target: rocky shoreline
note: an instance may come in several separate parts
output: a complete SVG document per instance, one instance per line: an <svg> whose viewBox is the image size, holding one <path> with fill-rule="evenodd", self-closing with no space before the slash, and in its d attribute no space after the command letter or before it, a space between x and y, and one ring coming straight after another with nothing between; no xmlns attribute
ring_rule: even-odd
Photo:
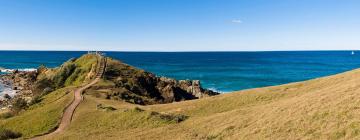
<svg viewBox="0 0 360 140"><path fill-rule="evenodd" d="M29 78L33 76L30 75L36 75L36 71L14 71L14 72L6 74L0 75L0 84L3 86L3 90L0 95L0 106L3 110L4 109L10 105L12 100L12 99L20 97L25 98L31 99L32 95L31 85L33 80L33 79Z"/></svg>
<svg viewBox="0 0 360 140"><path fill-rule="evenodd" d="M107 58L107 64L103 79L109 85L95 85L89 89L96 97L103 97L107 99L121 100L136 104L145 105L169 103L203 98L217 95L221 93L202 88L199 80L180 80L164 77L159 77L152 73L133 67L122 62L111 58ZM94 59L94 56L90 55L85 55L77 59L71 59L59 67L54 69L49 69L45 67L40 67L35 71L20 71L16 70L8 74L2 75L0 76L0 80L12 94L5 93L2 95L3 99L0 103L2 107L10 105L13 100L21 98L22 99L29 103L36 98L47 94L57 89L72 85L77 82L84 82L97 62L80 64L74 62ZM87 69L82 68L87 67Z"/></svg>
<svg viewBox="0 0 360 140"><path fill-rule="evenodd" d="M220 94L220 93L210 90L202 88L199 80L178 80L166 77L159 77L154 74L132 66L126 64L120 61L108 58L108 63L105 71L104 78L107 82L112 84L105 86L95 86L92 88L95 96L98 97L103 97L107 99L124 100L131 103L143 105L159 104L176 102L203 98L213 96Z"/></svg>
<svg viewBox="0 0 360 140"><path fill-rule="evenodd" d="M6 109L7 105L8 107L9 101L9 100L15 96L16 94L16 90L13 90L12 85L12 80L10 80L10 75L8 74L3 74L5 75L0 75L0 85L2 89L0 95L0 105L1 109Z"/></svg>

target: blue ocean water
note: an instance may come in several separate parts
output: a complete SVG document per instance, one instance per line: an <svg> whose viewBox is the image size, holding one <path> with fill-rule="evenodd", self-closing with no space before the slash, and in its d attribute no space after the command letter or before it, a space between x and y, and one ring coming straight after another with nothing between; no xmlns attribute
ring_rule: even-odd
<svg viewBox="0 0 360 140"><path fill-rule="evenodd" d="M355 52L355 55L351 55L351 51L280 51L276 52L175 52L120 52L106 52L107 55L121 60L131 65L154 73L161 76L171 77L177 79L199 79L204 87L223 92L227 92L245 89L268 86L276 85L305 80L334 74L354 69L360 67L360 53ZM80 56L87 52L51 52L45 51L41 52L29 51L0 51L0 67L11 69L28 68L35 68L42 64L50 67L54 67L58 66L68 59Z"/></svg>

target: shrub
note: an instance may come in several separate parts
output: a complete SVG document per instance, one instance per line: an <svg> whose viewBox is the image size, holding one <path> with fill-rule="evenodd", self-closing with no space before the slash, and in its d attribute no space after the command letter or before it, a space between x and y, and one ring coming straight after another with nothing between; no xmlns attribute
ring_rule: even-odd
<svg viewBox="0 0 360 140"><path fill-rule="evenodd" d="M106 79L112 79L112 77L115 77L120 76L121 73L120 72L114 65L108 65L105 70L105 73Z"/></svg>
<svg viewBox="0 0 360 140"><path fill-rule="evenodd" d="M9 112L5 112L5 113L0 114L0 119L5 119L13 117L13 113Z"/></svg>
<svg viewBox="0 0 360 140"><path fill-rule="evenodd" d="M112 111L118 110L116 108L109 106L104 106L101 104L97 104L97 106L96 106L98 110Z"/></svg>
<svg viewBox="0 0 360 140"><path fill-rule="evenodd" d="M67 79L65 82L65 86L73 85L75 83L80 81L80 82L85 80L86 75L83 74L86 73L86 70L84 70L80 68L76 68L72 73Z"/></svg>
<svg viewBox="0 0 360 140"><path fill-rule="evenodd" d="M48 95L46 94L53 92L51 91L55 91L50 87L47 87L43 90L42 95Z"/></svg>
<svg viewBox="0 0 360 140"><path fill-rule="evenodd" d="M135 107L133 110L133 111L138 112L143 112L144 110L138 107Z"/></svg>
<svg viewBox="0 0 360 140"><path fill-rule="evenodd" d="M162 120L168 122L172 122L179 123L187 119L189 117L181 114L164 114L152 111L149 115L148 118L157 119Z"/></svg>
<svg viewBox="0 0 360 140"><path fill-rule="evenodd" d="M38 103L41 102L42 99L41 96L37 95L33 97L29 105L33 105Z"/></svg>
<svg viewBox="0 0 360 140"><path fill-rule="evenodd" d="M47 70L46 66L42 64L43 65L41 65L37 68L37 72L40 73L41 73Z"/></svg>
<svg viewBox="0 0 360 140"><path fill-rule="evenodd" d="M46 78L44 78L39 80L34 84L33 88L33 92L37 94L44 94L44 95L51 92L53 85L54 85L52 81Z"/></svg>
<svg viewBox="0 0 360 140"><path fill-rule="evenodd" d="M22 110L27 108L28 106L26 100L22 98L16 98L13 103L12 105L13 105L11 109L15 114L21 111Z"/></svg>
<svg viewBox="0 0 360 140"><path fill-rule="evenodd" d="M15 139L20 137L23 135L20 133L16 132L6 129L0 129L0 140Z"/></svg>
<svg viewBox="0 0 360 140"><path fill-rule="evenodd" d="M60 88L64 86L66 80L73 72L76 68L76 65L73 63L68 63L70 62L66 63L61 67L61 68L58 74L54 76L54 80L53 80L55 84L56 88Z"/></svg>

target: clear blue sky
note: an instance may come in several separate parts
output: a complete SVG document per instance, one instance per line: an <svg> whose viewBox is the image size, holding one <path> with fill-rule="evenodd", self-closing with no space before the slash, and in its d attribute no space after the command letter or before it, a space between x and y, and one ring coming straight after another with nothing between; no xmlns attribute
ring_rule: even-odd
<svg viewBox="0 0 360 140"><path fill-rule="evenodd" d="M0 0L0 50L102 50L125 51L260 51L283 50L325 50L360 49L360 0L354 0L91 0Z"/></svg>

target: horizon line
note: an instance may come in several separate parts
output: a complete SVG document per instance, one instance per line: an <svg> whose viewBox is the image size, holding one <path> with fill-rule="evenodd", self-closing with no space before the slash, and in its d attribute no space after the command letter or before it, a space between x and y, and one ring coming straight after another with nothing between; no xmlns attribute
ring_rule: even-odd
<svg viewBox="0 0 360 140"><path fill-rule="evenodd" d="M180 51L124 51L106 50L0 50L0 52L12 51L17 52L15 51L22 52L27 52L25 51L34 52L88 52L92 51L107 52L126 52L133 53L137 52L152 53L182 53L201 52L240 52L301 52L320 51L360 51L360 49L352 49L354 50L348 49L341 50L339 49L331 49L327 50L252 50L254 51L239 50L219 51Z"/></svg>

